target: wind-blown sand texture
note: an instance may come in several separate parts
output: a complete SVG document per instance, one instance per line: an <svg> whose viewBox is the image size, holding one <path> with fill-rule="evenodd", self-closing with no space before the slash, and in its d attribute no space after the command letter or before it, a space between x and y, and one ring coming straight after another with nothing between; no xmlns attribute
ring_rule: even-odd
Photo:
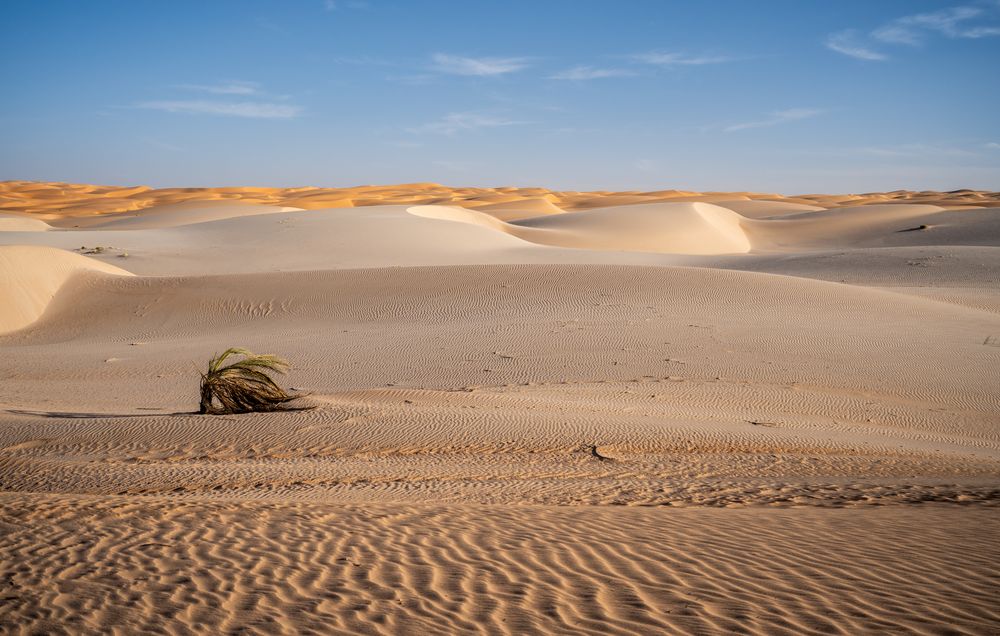
<svg viewBox="0 0 1000 636"><path fill-rule="evenodd" d="M540 188L453 189L431 184L341 189L151 189L6 182L0 190L0 626L12 633L683 633L998 633L1000 622L1000 194L973 191L795 196L746 193L553 193ZM294 368L282 383L308 393L305 410L235 416L195 416L199 369L212 353L234 345L288 357Z"/></svg>

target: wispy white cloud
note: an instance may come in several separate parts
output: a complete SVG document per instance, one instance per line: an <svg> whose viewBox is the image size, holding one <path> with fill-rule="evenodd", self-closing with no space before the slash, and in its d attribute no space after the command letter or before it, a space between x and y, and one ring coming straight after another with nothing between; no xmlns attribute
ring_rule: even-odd
<svg viewBox="0 0 1000 636"><path fill-rule="evenodd" d="M156 110L173 113L200 114L268 119L288 119L297 117L301 114L302 108L295 105L279 103L246 101L238 102L229 102L206 100L163 100L143 102L137 105L138 108Z"/></svg>
<svg viewBox="0 0 1000 636"><path fill-rule="evenodd" d="M196 84L181 84L176 86L178 88L214 94L229 95L255 95L260 94L260 85L254 82L240 81L228 81L210 85Z"/></svg>
<svg viewBox="0 0 1000 636"><path fill-rule="evenodd" d="M191 99L171 99L144 101L133 106L137 108L174 113L199 114L264 119L290 119L299 116L303 109L289 101L289 96L267 94L257 82L237 80L230 80L211 84L180 84L172 87L177 90L198 92L215 97Z"/></svg>
<svg viewBox="0 0 1000 636"><path fill-rule="evenodd" d="M508 57L504 58L494 57L473 58L441 53L437 53L432 56L433 70L443 73L467 76L496 76L519 71L529 66L529 59L522 57Z"/></svg>
<svg viewBox="0 0 1000 636"><path fill-rule="evenodd" d="M976 39L1000 35L1000 3L994 2L990 4L956 6L933 12L909 15L894 19L866 34L853 29L832 33L824 43L829 49L857 59L880 61L888 59L887 55L873 47L877 45L901 45L918 46L934 35L955 39Z"/></svg>
<svg viewBox="0 0 1000 636"><path fill-rule="evenodd" d="M457 112L448 114L438 121L430 122L417 127L408 129L408 132L421 134L425 133L454 135L460 132L527 124L527 122L508 119L471 112Z"/></svg>
<svg viewBox="0 0 1000 636"><path fill-rule="evenodd" d="M983 24L981 19L996 20L996 16L991 16L982 7L970 6L957 6L934 12L905 16L892 21L872 32L873 37L884 42L895 44L917 45L922 43L929 34L936 33L949 38L958 38L975 39L992 36L1000 36L1000 24Z"/></svg>
<svg viewBox="0 0 1000 636"><path fill-rule="evenodd" d="M996 142L988 142L984 144L984 147L991 150L1000 150L1000 143Z"/></svg>
<svg viewBox="0 0 1000 636"><path fill-rule="evenodd" d="M562 71L550 76L550 79L583 81L597 79L617 77L627 77L636 75L636 73L628 69L610 68L596 68L588 66L578 66Z"/></svg>
<svg viewBox="0 0 1000 636"><path fill-rule="evenodd" d="M342 9L366 9L370 8L370 3L363 0L324 0L323 4L325 11L336 11Z"/></svg>
<svg viewBox="0 0 1000 636"><path fill-rule="evenodd" d="M733 58L726 56L710 56L706 55L696 56L686 55L681 53L657 51L650 51L629 56L631 60L640 63L663 67L682 66L697 66L723 63L733 61Z"/></svg>
<svg viewBox="0 0 1000 636"><path fill-rule="evenodd" d="M980 154L974 151L956 146L931 143L907 143L898 145L884 146L870 146L854 149L850 152L858 154L880 157L893 158L927 158L950 157L973 157Z"/></svg>
<svg viewBox="0 0 1000 636"><path fill-rule="evenodd" d="M658 161L647 159L639 159L633 162L633 166L637 171L645 173L655 173L661 171L661 167Z"/></svg>
<svg viewBox="0 0 1000 636"><path fill-rule="evenodd" d="M828 36L825 42L826 47L837 52L860 60L881 61L888 59L887 56L860 43L857 30L846 30L840 32L834 33Z"/></svg>
<svg viewBox="0 0 1000 636"><path fill-rule="evenodd" d="M722 129L728 132L750 129L771 127L794 121L797 121L815 117L825 112L823 109L800 108L793 108L774 112L764 119L730 125Z"/></svg>

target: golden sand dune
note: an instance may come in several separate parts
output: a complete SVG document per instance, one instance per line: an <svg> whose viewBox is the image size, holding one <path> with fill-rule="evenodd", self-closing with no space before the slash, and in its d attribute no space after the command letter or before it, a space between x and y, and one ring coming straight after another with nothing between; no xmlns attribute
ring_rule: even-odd
<svg viewBox="0 0 1000 636"><path fill-rule="evenodd" d="M815 194L791 196L761 193L702 193L672 190L649 192L587 192L553 191L541 188L455 188L429 183L343 188L270 188L248 187L150 189L144 186L126 188L111 186L15 181L0 182L0 210L33 213L43 219L134 211L156 206L191 201L232 201L245 203L310 209L383 205L425 205L446 204L472 208L489 207L504 209L513 203L543 199L564 210L572 210L658 202L715 202L759 200L801 204L825 208L878 203L918 203L938 205L948 208L987 207L1000 205L1000 193L966 190L950 192L922 192L900 191L851 195L829 195Z"/></svg>
<svg viewBox="0 0 1000 636"><path fill-rule="evenodd" d="M554 192L540 188L455 189L431 184L325 189L228 188L167 190L5 182L0 215L0 631L29 633L510 633L991 634L1000 629L996 606L1000 491L1000 206L995 192L781 196L768 193ZM196 415L199 371L210 355L231 345L283 355L294 365L281 384L302 392L301 410L241 415Z"/></svg>

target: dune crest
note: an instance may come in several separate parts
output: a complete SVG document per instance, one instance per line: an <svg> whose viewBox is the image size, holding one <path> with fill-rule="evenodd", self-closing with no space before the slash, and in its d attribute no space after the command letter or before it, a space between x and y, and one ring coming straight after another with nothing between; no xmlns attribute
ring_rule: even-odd
<svg viewBox="0 0 1000 636"><path fill-rule="evenodd" d="M24 216L15 214L6 214L0 213L0 232L6 231L13 232L28 232L47 231L52 229L50 225L39 219Z"/></svg>
<svg viewBox="0 0 1000 636"><path fill-rule="evenodd" d="M700 202L646 204L594 209L564 214L552 214L505 222L483 212L450 206L413 206L408 211L419 216L475 224L501 231L533 243L552 246L597 250L706 255L749 252L752 246L741 226L742 216L723 207Z"/></svg>
<svg viewBox="0 0 1000 636"><path fill-rule="evenodd" d="M788 196L772 193L736 192L701 192L673 190L616 192L610 191L561 191L535 187L497 187L493 188L453 187L432 183L360 186L341 188L300 187L284 188L240 187L151 189L145 186L127 187L49 182L0 181L0 210L38 215L43 220L84 217L141 210L148 208L191 201L217 201L310 209L357 207L377 205L452 205L500 212L504 221L513 218L502 215L512 210L538 209L539 200L547 201L559 210L569 211L664 202L708 202L729 205L735 202L761 202L742 207L752 210L751 216L768 216L767 203L778 203L777 214L785 212L782 203L828 208L885 203L917 203L938 205L948 209L995 207L1000 205L1000 193L969 190L947 192L902 190L890 192L837 195L811 194Z"/></svg>
<svg viewBox="0 0 1000 636"><path fill-rule="evenodd" d="M0 246L0 296L5 300L0 307L0 334L18 330L31 324L41 316L57 293L75 274L87 271L113 275L132 276L129 272L114 266L63 250L48 247L16 246Z"/></svg>

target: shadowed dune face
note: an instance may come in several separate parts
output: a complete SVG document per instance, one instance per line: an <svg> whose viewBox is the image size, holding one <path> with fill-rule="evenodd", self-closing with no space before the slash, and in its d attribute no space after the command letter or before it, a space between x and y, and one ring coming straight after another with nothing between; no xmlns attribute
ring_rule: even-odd
<svg viewBox="0 0 1000 636"><path fill-rule="evenodd" d="M44 312L59 290L74 278L87 274L131 276L129 272L108 264L65 251L47 247L25 246L0 246L0 334L20 329L36 321ZM75 280L75 284L78 288L84 282Z"/></svg>

